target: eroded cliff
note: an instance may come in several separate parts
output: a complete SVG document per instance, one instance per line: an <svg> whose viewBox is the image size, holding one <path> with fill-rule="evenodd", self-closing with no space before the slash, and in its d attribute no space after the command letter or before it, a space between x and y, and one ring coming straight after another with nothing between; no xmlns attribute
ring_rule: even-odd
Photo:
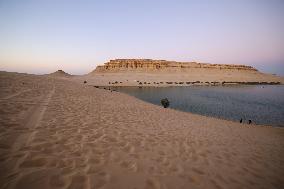
<svg viewBox="0 0 284 189"><path fill-rule="evenodd" d="M116 60L111 60L103 65L102 66L98 66L95 70L95 72L122 72L129 71L134 72L132 71L143 72L182 72L202 70L227 70L244 71L248 71L257 72L257 70L251 66L239 65L217 64L200 63L194 62L181 62L161 60L143 59L114 59Z"/></svg>

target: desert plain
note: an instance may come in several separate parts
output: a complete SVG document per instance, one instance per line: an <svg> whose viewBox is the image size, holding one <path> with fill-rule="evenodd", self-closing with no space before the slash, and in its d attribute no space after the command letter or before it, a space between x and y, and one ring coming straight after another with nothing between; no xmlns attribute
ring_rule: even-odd
<svg viewBox="0 0 284 189"><path fill-rule="evenodd" d="M164 188L170 189L177 188L191 188L202 189L207 188L226 189L253 188L251 189L284 188L284 128L260 125L255 126L188 113L153 105L130 96L114 91L96 88L92 84L81 82L86 78L78 78L58 73L50 75L35 75L4 72L0 72L0 188L10 189L19 188L23 189L52 188L73 189L84 188L88 189L107 188L125 189Z"/></svg>

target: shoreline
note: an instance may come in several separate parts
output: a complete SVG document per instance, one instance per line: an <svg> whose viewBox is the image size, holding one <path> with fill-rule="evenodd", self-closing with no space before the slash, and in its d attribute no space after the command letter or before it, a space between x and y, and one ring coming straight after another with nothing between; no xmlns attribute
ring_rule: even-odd
<svg viewBox="0 0 284 189"><path fill-rule="evenodd" d="M225 86L223 87L230 86L270 86L268 85L275 86L280 86L284 85L284 83L277 83L273 84L269 83L263 84L249 84L241 83L243 84L235 83L229 83L216 85L206 84L200 84L182 85L91 85L93 84L89 85L88 83L85 83L89 86L98 87L135 87L139 88L144 87L153 87L157 88L162 87L187 87L204 86L212 87Z"/></svg>
<svg viewBox="0 0 284 189"><path fill-rule="evenodd" d="M253 73L241 71L229 71L224 72L219 70L218 72L209 71L205 71L195 72L192 70L191 72L171 73L137 73L133 72L103 73L92 73L82 76L71 78L77 82L82 83L85 81L89 84L97 86L154 86L158 87L171 86L180 86L203 85L211 86L222 85L271 85L275 85L284 84L284 77L267 74L262 73L258 72Z"/></svg>
<svg viewBox="0 0 284 189"><path fill-rule="evenodd" d="M199 114L194 112L188 111L184 111L182 110L169 107L166 109L169 109L185 113L187 113L199 116L203 116L207 118L212 118L223 121L228 121L234 123L239 123L239 122L240 121L228 119L220 117L211 116L209 115ZM88 86L97 88L103 90L109 91L116 92L126 95L130 97L134 97L136 99L140 101L154 105L158 107L162 107L162 105L158 105L147 101L145 101L135 96L133 96L129 94L122 92L121 92L117 90L112 90L110 87L112 86L94 86L88 85ZM240 123L241 124L245 126L249 126L264 127L279 128L284 129L284 126L274 125L268 125L252 123L253 124L244 123ZM113 88L118 87L131 87L139 88L136 86L116 86ZM190 86L164 86L167 87L192 87ZM152 86L144 86L150 88L154 86ZM246 86L248 85L243 85Z"/></svg>

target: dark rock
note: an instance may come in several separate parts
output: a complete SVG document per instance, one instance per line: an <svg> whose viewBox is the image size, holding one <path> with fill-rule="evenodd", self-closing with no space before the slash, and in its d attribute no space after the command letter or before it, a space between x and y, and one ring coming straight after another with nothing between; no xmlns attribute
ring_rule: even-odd
<svg viewBox="0 0 284 189"><path fill-rule="evenodd" d="M168 99L166 98L165 98L161 100L161 103L163 106L165 108L169 107L170 103Z"/></svg>

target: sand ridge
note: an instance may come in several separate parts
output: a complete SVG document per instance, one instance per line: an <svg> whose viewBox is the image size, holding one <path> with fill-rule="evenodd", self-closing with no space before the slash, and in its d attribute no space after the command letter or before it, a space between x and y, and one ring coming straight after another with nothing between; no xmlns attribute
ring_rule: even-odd
<svg viewBox="0 0 284 189"><path fill-rule="evenodd" d="M0 188L170 188L283 188L284 163L283 158L284 132L283 128L259 127L251 127L232 122L192 114L164 108L150 104L124 94L96 88L70 80L38 76L7 73L2 72L0 76L1 82L0 109L0 175Z"/></svg>

